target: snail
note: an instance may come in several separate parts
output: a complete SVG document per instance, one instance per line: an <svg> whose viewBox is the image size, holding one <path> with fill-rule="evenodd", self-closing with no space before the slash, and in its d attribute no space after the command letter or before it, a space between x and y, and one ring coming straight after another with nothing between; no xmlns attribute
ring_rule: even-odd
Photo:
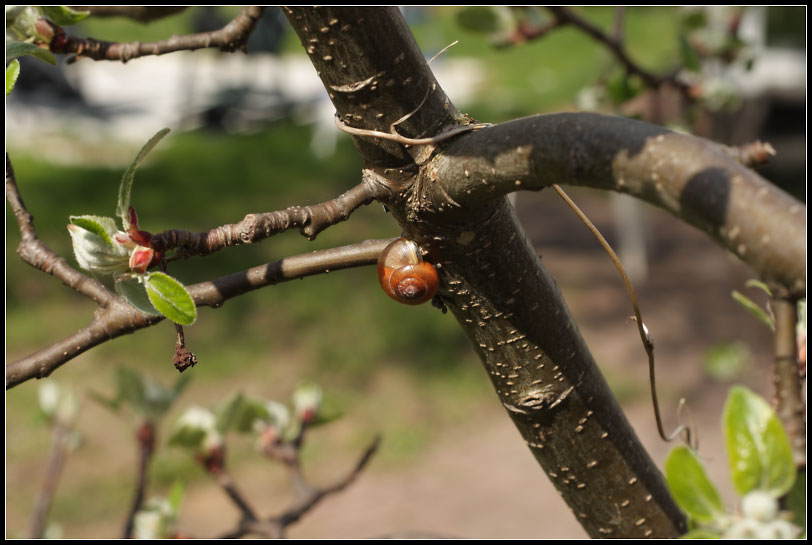
<svg viewBox="0 0 812 545"><path fill-rule="evenodd" d="M419 247L415 242L404 238L399 238L388 245L380 255L377 268L379 281L385 292L396 301L410 305L416 305L421 304L432 299L439 289L439 276L434 266L424 261Z"/></svg>

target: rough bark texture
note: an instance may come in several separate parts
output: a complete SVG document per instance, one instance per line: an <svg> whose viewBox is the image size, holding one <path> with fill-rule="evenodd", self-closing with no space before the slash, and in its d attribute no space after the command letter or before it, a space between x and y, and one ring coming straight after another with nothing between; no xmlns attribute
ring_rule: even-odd
<svg viewBox="0 0 812 545"><path fill-rule="evenodd" d="M508 202L492 189L490 198L463 210L449 194L438 200L427 199L433 179L425 163L437 149L429 146L412 148L374 138L356 137L356 145L364 162L366 179L381 186L380 193L404 231L428 252L428 260L438 266L442 280L442 297L474 344L502 402L535 455L588 533L595 537L675 537L685 530L684 520L668 494L660 473L639 443L586 348L553 279L542 266L523 233ZM405 136L431 136L449 128L449 124L465 122L438 87L398 10L392 8L286 8L286 13L345 123L371 130L389 131L389 125L420 106L416 114L397 128Z"/></svg>

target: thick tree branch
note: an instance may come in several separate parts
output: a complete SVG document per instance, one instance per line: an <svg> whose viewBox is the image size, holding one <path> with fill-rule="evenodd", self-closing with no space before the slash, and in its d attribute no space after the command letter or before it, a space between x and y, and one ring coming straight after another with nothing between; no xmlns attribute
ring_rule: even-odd
<svg viewBox="0 0 812 545"><path fill-rule="evenodd" d="M34 228L33 217L26 208L17 186L13 167L6 153L6 176L5 181L6 197L16 218L21 234L21 241L17 249L17 253L24 262L39 270L54 276L76 291L88 297L104 308L112 303L115 298L114 294L98 281L83 274L72 268L65 259L58 256L39 239Z"/></svg>
<svg viewBox="0 0 812 545"><path fill-rule="evenodd" d="M419 196L415 205L432 210L445 205L449 210L448 215L463 218L473 209L489 207L494 196L524 189L538 190L556 183L587 186L626 193L654 204L702 230L753 268L756 273L785 293L803 297L806 286L805 206L733 159L718 146L696 137L677 134L649 124L618 117L584 113L535 116L481 129L450 141L425 170L423 178L414 186Z"/></svg>
<svg viewBox="0 0 812 545"><path fill-rule="evenodd" d="M215 31L173 37L163 41L143 43L139 42L125 43L108 42L91 38L80 38L66 34L62 28L53 25L54 35L49 45L50 51L59 54L77 54L67 62L72 62L81 57L85 57L97 60L108 60L126 62L132 59L149 55L159 55L184 50L192 51L205 48L216 47L223 51L229 52L244 48L249 36L262 14L263 7L251 6L245 8L231 21L222 28Z"/></svg>
<svg viewBox="0 0 812 545"><path fill-rule="evenodd" d="M197 306L219 307L228 299L259 288L291 280L342 269L375 264L380 253L393 239L369 240L348 246L323 250L286 258L209 281L196 284L187 287ZM6 389L11 388L30 379L46 377L61 365L99 344L160 322L164 317L141 314L118 296L106 308L98 310L92 322L80 331L36 353L6 365Z"/></svg>
<svg viewBox="0 0 812 545"><path fill-rule="evenodd" d="M376 188L365 181L334 199L319 204L302 207L295 206L279 211L247 215L241 222L218 227L205 232L191 232L183 230L166 230L153 236L151 243L155 251L165 252L177 248L181 249L181 256L193 255L202 256L210 254L227 247L253 243L297 227L308 240L314 240L320 232L331 226L348 219L352 212L359 207L370 203L375 197Z"/></svg>

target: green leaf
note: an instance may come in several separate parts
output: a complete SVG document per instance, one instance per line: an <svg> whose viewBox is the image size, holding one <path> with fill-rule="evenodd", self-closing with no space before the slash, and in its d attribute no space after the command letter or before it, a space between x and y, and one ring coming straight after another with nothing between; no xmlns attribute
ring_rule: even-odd
<svg viewBox="0 0 812 545"><path fill-rule="evenodd" d="M463 28L474 32L485 33L493 33L500 30L500 19L494 8L486 6L471 6L460 9L456 15L457 23Z"/></svg>
<svg viewBox="0 0 812 545"><path fill-rule="evenodd" d="M169 445L193 449L199 449L203 441L207 435L207 431L205 429L186 426L182 427L179 427L174 430L168 441Z"/></svg>
<svg viewBox="0 0 812 545"><path fill-rule="evenodd" d="M36 46L30 43L24 42L13 42L6 44L6 61L7 63L12 60L25 55L29 55L54 65L58 64L57 63L56 57L49 51Z"/></svg>
<svg viewBox="0 0 812 545"><path fill-rule="evenodd" d="M155 316L161 314L152 304L148 295L146 287L143 281L143 277L140 278L134 275L122 275L117 278L115 284L116 292L123 297L135 308L139 311L146 314Z"/></svg>
<svg viewBox="0 0 812 545"><path fill-rule="evenodd" d="M756 288L761 290L768 296L772 297L772 293L768 285L760 280L755 279L751 279L745 282L745 287L752 288Z"/></svg>
<svg viewBox="0 0 812 545"><path fill-rule="evenodd" d="M126 368L116 368L117 398L128 403L136 412L144 412L148 409L143 377L136 371Z"/></svg>
<svg viewBox="0 0 812 545"><path fill-rule="evenodd" d="M790 489L795 479L795 466L789 441L778 418L767 402L743 386L736 386L731 389L724 411L723 424L729 461L734 487L741 496L753 490L762 490L779 497Z"/></svg>
<svg viewBox="0 0 812 545"><path fill-rule="evenodd" d="M177 515L179 513L186 491L186 484L181 480L175 480L168 496L168 500L173 510L173 514Z"/></svg>
<svg viewBox="0 0 812 545"><path fill-rule="evenodd" d="M71 223L91 232L102 239L112 247L114 244L112 238L118 230L114 220L108 217L89 215L84 215L80 216L70 216Z"/></svg>
<svg viewBox="0 0 812 545"><path fill-rule="evenodd" d="M195 322L197 315L196 307L193 299L183 284L170 276L160 272L153 272L148 275L145 282L147 293L150 301L156 310L171 320L182 325L190 325Z"/></svg>
<svg viewBox="0 0 812 545"><path fill-rule="evenodd" d="M669 489L678 505L690 516L697 521L706 523L724 515L724 506L720 495L708 478L704 469L690 449L684 446L673 448L665 463L665 474Z"/></svg>
<svg viewBox="0 0 812 545"><path fill-rule="evenodd" d="M76 24L86 18L89 14L89 12L81 11L77 11L67 6L40 6L45 16L54 23L60 26L67 26Z"/></svg>
<svg viewBox="0 0 812 545"><path fill-rule="evenodd" d="M723 343L712 347L705 355L703 359L703 366L708 375L719 381L729 381L740 375L746 366L750 357L750 351L748 347L745 343L738 341L733 342Z"/></svg>
<svg viewBox="0 0 812 545"><path fill-rule="evenodd" d="M221 406L215 410L216 421L215 425L215 429L222 434L224 434L231 429L238 416L244 397L242 393L236 392Z"/></svg>
<svg viewBox="0 0 812 545"><path fill-rule="evenodd" d="M680 54L684 68L691 71L696 72L700 71L701 63L699 56L687 37L683 34L680 34L679 39Z"/></svg>
<svg viewBox="0 0 812 545"><path fill-rule="evenodd" d="M164 128L156 133L142 148L132 163L125 172L120 185L116 213L122 220L123 225L126 231L130 227L130 223L128 210L130 205L130 198L132 185L136 169L149 153L160 141L164 136L170 132L170 128Z"/></svg>
<svg viewBox="0 0 812 545"><path fill-rule="evenodd" d="M798 473L794 484L786 496L786 506L794 515L792 522L796 525L803 529L804 533L806 532L806 471L804 470Z"/></svg>
<svg viewBox="0 0 812 545"><path fill-rule="evenodd" d="M110 398L104 395L97 392L90 390L87 395L94 401L113 412L117 414L120 400L116 398Z"/></svg>
<svg viewBox="0 0 812 545"><path fill-rule="evenodd" d="M774 321L771 316L756 303L746 296L735 290L734 289L731 293L732 298L755 317L769 327L773 332L775 329Z"/></svg>
<svg viewBox="0 0 812 545"><path fill-rule="evenodd" d="M8 96L13 89L19 76L20 72L20 65L18 60L14 59L6 68L6 96Z"/></svg>

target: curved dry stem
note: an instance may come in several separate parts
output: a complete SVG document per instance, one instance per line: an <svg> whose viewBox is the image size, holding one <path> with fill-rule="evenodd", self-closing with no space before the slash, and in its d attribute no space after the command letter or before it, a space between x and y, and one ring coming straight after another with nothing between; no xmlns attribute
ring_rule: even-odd
<svg viewBox="0 0 812 545"><path fill-rule="evenodd" d="M286 258L209 281L196 284L187 287L196 305L217 308L229 299L253 290L287 281L343 269L375 264L380 253L393 239L378 239L342 247L323 250ZM6 365L6 388L8 389L33 378L43 378L68 361L101 343L155 324L164 319L160 316L149 316L139 312L116 296L114 300L107 308L98 312L90 324L76 333L36 353Z"/></svg>
<svg viewBox="0 0 812 545"><path fill-rule="evenodd" d="M623 281L630 298L633 307L635 320L637 324L641 342L647 354L651 397L657 429L660 436L664 441L669 442L683 433L685 443L695 449L697 445L693 444L691 427L681 424L669 434L664 431L657 393L655 372L654 345L652 338L644 324L636 295L630 280L619 258L606 240L597 228L563 190L557 184L553 184L553 188L593 234L609 256L619 273ZM678 415L683 406L683 402L681 402Z"/></svg>

